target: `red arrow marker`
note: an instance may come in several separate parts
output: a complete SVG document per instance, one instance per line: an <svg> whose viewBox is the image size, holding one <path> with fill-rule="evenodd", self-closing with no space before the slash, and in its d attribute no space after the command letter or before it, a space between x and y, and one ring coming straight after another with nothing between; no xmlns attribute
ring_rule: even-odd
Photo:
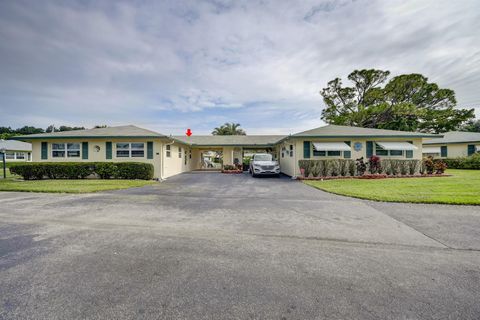
<svg viewBox="0 0 480 320"><path fill-rule="evenodd" d="M192 135L192 133L191 129L187 129L186 134L188 137Z"/></svg>

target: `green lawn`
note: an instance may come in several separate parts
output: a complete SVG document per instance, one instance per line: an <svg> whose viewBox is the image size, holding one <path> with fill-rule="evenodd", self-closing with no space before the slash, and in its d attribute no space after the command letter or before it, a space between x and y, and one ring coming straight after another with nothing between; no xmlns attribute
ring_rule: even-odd
<svg viewBox="0 0 480 320"><path fill-rule="evenodd" d="M449 177L425 178L403 178L372 180L355 179L337 180L313 181L304 181L304 183L319 189L333 193L343 195L365 199L381 201L425 203L462 204L480 205L480 170L456 170L452 169L445 172L453 176Z"/></svg>
<svg viewBox="0 0 480 320"><path fill-rule="evenodd" d="M23 181L18 177L10 175L7 169L7 179L3 180L3 170L0 174L0 191L11 191L34 192L67 193L86 193L109 190L124 189L134 187L139 187L155 183L154 181L138 180L98 180L94 179L72 180L39 180Z"/></svg>

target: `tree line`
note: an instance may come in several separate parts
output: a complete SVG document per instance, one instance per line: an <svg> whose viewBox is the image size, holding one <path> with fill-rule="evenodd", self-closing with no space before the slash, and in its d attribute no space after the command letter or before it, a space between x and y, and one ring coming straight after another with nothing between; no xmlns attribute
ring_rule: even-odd
<svg viewBox="0 0 480 320"><path fill-rule="evenodd" d="M61 125L63 126L55 127L53 124L44 129L39 127L31 126L24 126L20 128L14 129L10 127L6 127L4 126L0 127L0 139L8 139L14 136L21 135L37 134L41 133L60 132L64 131L83 130L86 128L82 127L73 126L75 127ZM105 125L97 125L93 128L101 128L106 127Z"/></svg>

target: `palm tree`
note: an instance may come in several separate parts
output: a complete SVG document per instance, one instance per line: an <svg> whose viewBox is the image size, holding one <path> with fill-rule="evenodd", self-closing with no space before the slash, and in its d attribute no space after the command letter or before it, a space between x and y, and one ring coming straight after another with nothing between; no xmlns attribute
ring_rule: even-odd
<svg viewBox="0 0 480 320"><path fill-rule="evenodd" d="M240 128L240 124L238 123L225 123L225 124L219 127L217 127L212 131L212 135L246 135L246 132L242 129Z"/></svg>

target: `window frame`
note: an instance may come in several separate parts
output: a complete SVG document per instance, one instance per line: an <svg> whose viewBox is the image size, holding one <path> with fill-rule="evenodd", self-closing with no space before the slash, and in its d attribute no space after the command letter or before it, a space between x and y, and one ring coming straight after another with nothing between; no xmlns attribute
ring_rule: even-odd
<svg viewBox="0 0 480 320"><path fill-rule="evenodd" d="M166 157L169 158L171 157L171 145L167 144L169 145L166 145Z"/></svg>
<svg viewBox="0 0 480 320"><path fill-rule="evenodd" d="M181 159L182 157L182 147L179 146L178 149L178 158Z"/></svg>
<svg viewBox="0 0 480 320"><path fill-rule="evenodd" d="M402 158L406 157L406 155L405 150L387 150L383 149L380 145L375 142L375 155L381 157L387 157ZM394 154L392 155L391 151L400 152L402 153L400 154ZM378 154L379 149L381 151L385 151L386 154Z"/></svg>
<svg viewBox="0 0 480 320"><path fill-rule="evenodd" d="M145 158L145 142L116 142L115 145L115 157L118 158ZM122 152L128 151L128 155L120 156L119 156L118 152L120 151L124 151ZM124 144L128 146L128 148L119 148L118 145L120 144ZM140 151L143 153L140 155L133 155L133 151L134 153L136 151ZM133 147L134 144L142 145L142 147Z"/></svg>
<svg viewBox="0 0 480 320"><path fill-rule="evenodd" d="M81 144L80 142L52 142L51 145L50 157L53 159L80 159L82 155ZM78 152L78 155L72 156L74 155L69 155L69 152ZM78 148L74 148L70 147L73 145L78 145ZM63 153L63 155L56 155L56 153ZM62 148L53 148L56 147L61 147L62 145Z"/></svg>

